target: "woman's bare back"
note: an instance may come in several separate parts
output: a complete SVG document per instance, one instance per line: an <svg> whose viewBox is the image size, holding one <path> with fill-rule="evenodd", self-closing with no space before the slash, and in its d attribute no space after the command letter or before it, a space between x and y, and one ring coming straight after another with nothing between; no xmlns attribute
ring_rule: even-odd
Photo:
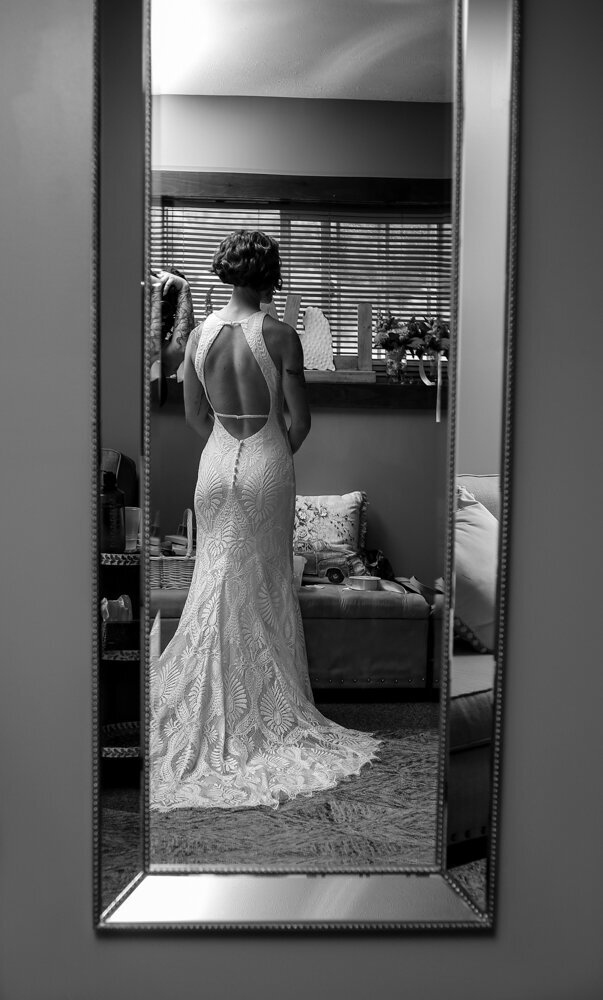
<svg viewBox="0 0 603 1000"><path fill-rule="evenodd" d="M247 342L241 321L229 321L217 312L215 315L224 322L209 349L205 360L204 373L208 399L214 411L229 433L241 440L257 432L266 422L270 409L270 393L263 373ZM281 367L279 340L288 327L269 316L265 316L262 330L267 350L279 374Z"/></svg>

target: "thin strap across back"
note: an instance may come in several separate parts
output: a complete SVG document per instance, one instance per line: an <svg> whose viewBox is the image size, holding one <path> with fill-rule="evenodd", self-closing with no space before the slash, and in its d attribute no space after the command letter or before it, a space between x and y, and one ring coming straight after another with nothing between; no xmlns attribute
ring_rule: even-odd
<svg viewBox="0 0 603 1000"><path fill-rule="evenodd" d="M221 413L214 410L214 415L220 417L225 417L231 419L247 419L245 418L253 419L268 418L270 414L233 414Z"/></svg>

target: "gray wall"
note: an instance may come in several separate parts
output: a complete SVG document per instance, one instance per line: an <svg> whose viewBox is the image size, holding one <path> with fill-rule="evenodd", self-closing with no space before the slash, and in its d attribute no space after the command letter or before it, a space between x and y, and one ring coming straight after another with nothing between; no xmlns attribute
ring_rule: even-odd
<svg viewBox="0 0 603 1000"><path fill-rule="evenodd" d="M584 316L599 313L600 244L593 218L603 208L600 173L603 144L600 115L602 10L598 0L581 0L569 10L565 0L525 0L520 294L515 419L513 518L505 719L505 757L497 933L491 937L342 936L97 939L91 926L89 432L89 364L91 4L82 0L3 0L0 45L2 168L1 224L4 361L0 368L4 475L0 501L3 526L2 647L1 755L2 803L0 995L7 1000L97 1000L180 995L264 997L318 998L402 995L423 1000L597 1000L602 987L600 874L602 847L600 783L603 634L599 603L601 472L593 458L602 413L596 375L603 363L601 339L595 327L584 328L591 364L579 382L564 375L569 325L578 301Z"/></svg>
<svg viewBox="0 0 603 1000"><path fill-rule="evenodd" d="M450 176L451 106L447 104L247 97L203 97L189 96L159 96L154 99L152 163L156 169L169 169L339 176L416 177L438 178Z"/></svg>
<svg viewBox="0 0 603 1000"><path fill-rule="evenodd" d="M99 46L102 69L99 99L101 146L99 203L100 207L100 321L102 330L100 360L100 395L102 419L102 445L128 454L138 465L141 446L141 358L143 307L141 284L144 276L142 235L144 218L144 105L142 84L141 19L137 4L131 0L102 0L102 17L100 21Z"/></svg>
<svg viewBox="0 0 603 1000"><path fill-rule="evenodd" d="M507 222L505 208L508 185L509 135L509 89L511 54L509 23L511 4L502 4L497 0L464 0L467 10L464 59L464 102L460 238L462 249L459 289L459 398L456 446L457 467L460 472L494 473L499 471L500 457L505 296L504 276L507 248Z"/></svg>
<svg viewBox="0 0 603 1000"><path fill-rule="evenodd" d="M429 583L444 572L444 510L446 475L443 448L447 423L436 424L433 411L362 410L328 410L321 408L313 411L311 432L294 459L297 493L307 495L340 493L363 489L369 497L367 547L381 549L392 564L397 575L412 576ZM185 425L181 409L169 402L153 416L152 433L151 493L153 514L159 512L162 534L175 532L185 507L192 507L200 454L197 436Z"/></svg>

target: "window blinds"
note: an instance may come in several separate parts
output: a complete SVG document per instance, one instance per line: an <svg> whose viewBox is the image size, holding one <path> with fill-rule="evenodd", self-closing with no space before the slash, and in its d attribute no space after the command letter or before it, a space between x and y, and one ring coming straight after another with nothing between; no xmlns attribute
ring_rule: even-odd
<svg viewBox="0 0 603 1000"><path fill-rule="evenodd" d="M306 307L317 306L329 317L335 354L357 354L357 307L360 302L372 303L374 319L378 309L389 309L403 320L413 316L434 315L450 320L451 232L449 217L415 216L395 210L371 211L330 206L317 208L279 204L247 207L164 199L152 206L151 235L151 266L173 266L185 274L190 284L197 322L204 318L206 296L213 285L212 308L222 308L230 292L210 271L213 254L223 237L235 229L260 229L279 241L282 264L283 289L273 299L281 317L287 292L299 293L302 297L300 324ZM374 350L375 361L383 357L383 351Z"/></svg>

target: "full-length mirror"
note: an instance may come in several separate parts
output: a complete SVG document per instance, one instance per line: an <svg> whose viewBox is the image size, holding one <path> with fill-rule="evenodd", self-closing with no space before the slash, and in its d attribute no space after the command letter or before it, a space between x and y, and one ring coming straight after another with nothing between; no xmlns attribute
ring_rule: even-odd
<svg viewBox="0 0 603 1000"><path fill-rule="evenodd" d="M509 1L471 2L296 4L166 0L130 4L120 40L113 0L99 0L99 204L100 394L97 713L98 901L101 927L357 926L489 927L492 919L493 801L497 775L500 635L501 456L509 429L504 419L513 12ZM145 196L137 243L128 244L122 217L138 191ZM119 174L123 140L133 149L132 174ZM120 61L127 40L135 56L124 78ZM146 99L132 81L145 64Z"/></svg>

